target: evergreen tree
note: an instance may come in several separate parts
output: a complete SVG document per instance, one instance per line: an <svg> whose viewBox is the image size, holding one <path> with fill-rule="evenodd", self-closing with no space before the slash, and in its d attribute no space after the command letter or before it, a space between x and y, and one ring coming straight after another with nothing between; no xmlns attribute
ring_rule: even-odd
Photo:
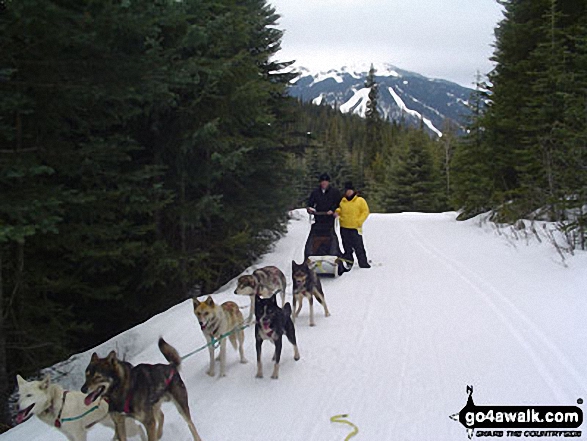
<svg viewBox="0 0 587 441"><path fill-rule="evenodd" d="M127 1L79 2L24 0L7 4L0 15L0 328L0 395L9 390L16 371L27 375L74 352L94 345L186 297L196 284L207 292L225 283L265 251L281 231L293 199L285 155L280 146L280 119L286 107L285 89L291 75L279 73L286 64L275 61L282 33L276 27L277 14L265 1L195 0L172 2Z"/></svg>
<svg viewBox="0 0 587 441"><path fill-rule="evenodd" d="M569 236L569 242L585 246L584 231L585 181L584 153L586 86L585 61L585 25L587 18L587 5L583 2L573 2L569 0L541 0L533 2L518 0L504 1L505 17L496 31L495 70L488 76L491 84L486 113L477 116L470 126L470 132L481 136L468 136L456 152L453 167L455 173L455 203L464 209L463 216L474 215L480 211L494 209L499 220L511 222L522 217L539 217L558 222Z"/></svg>
<svg viewBox="0 0 587 441"><path fill-rule="evenodd" d="M365 87L369 89L368 100L366 107L366 120L367 124L366 141L366 146L363 160L363 164L366 168L371 167L372 163L375 159L378 153L382 152L382 120L378 105L378 101L379 87L375 76L376 70L372 64L365 82Z"/></svg>
<svg viewBox="0 0 587 441"><path fill-rule="evenodd" d="M561 187L559 180L560 173L564 167L559 161L568 156L567 142L570 138L564 109L568 108L574 85L574 74L568 71L569 54L567 48L568 35L560 27L561 15L557 8L557 0L550 0L550 5L543 18L541 29L543 36L542 40L533 51L529 58L532 66L531 79L532 95L522 112L523 118L522 130L525 136L520 152L520 163L518 167L521 177L521 196L517 198L523 206L519 209L521 214L525 214L538 207L549 207L551 221L560 218L560 211L564 207L557 207L557 201L564 201L564 191Z"/></svg>
<svg viewBox="0 0 587 441"><path fill-rule="evenodd" d="M471 109L471 116L468 122L468 133L456 144L454 155L451 162L452 172L452 194L451 199L452 205L462 210L459 219L466 219L489 210L494 205L496 194L496 184L494 180L497 175L495 169L494 156L487 137L487 130L483 125L485 121L484 114L486 109L485 103L488 98L486 87L481 81L479 73L476 82L476 87L469 100L469 105Z"/></svg>
<svg viewBox="0 0 587 441"><path fill-rule="evenodd" d="M384 167L385 179L377 184L374 198L378 208L386 212L404 212L408 211L433 212L440 208L439 197L442 193L442 187L434 162L432 148L436 147L431 139L422 131L409 130L406 136L404 136L394 155L390 157Z"/></svg>

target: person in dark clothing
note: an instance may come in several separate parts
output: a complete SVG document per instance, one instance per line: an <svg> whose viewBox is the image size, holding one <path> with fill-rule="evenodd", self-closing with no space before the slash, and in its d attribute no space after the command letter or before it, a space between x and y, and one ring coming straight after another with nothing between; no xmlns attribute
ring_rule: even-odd
<svg viewBox="0 0 587 441"><path fill-rule="evenodd" d="M346 271L349 271L354 262L353 255L353 251L356 255L360 268L370 268L365 249L362 236L362 228L363 224L369 215L369 208L365 199L359 196L351 182L345 182L345 194L340 203L340 207L335 211L335 216L340 216L340 229L344 252L342 256L347 267L339 267L339 275Z"/></svg>
<svg viewBox="0 0 587 441"><path fill-rule="evenodd" d="M319 177L320 183L319 187L313 190L308 200L307 209L308 213L314 215L315 221L311 228L311 232L306 243L305 252L305 258L311 255L331 255L340 256L339 242L334 228L335 222L335 211L338 207L341 199L340 193L337 189L330 185L330 178L328 174L324 173Z"/></svg>
<svg viewBox="0 0 587 441"><path fill-rule="evenodd" d="M330 178L327 173L323 173L320 177L320 186L312 191L308 200L307 209L308 213L314 214L316 223L323 224L328 224L329 227L333 228L335 219L334 216L334 212L338 207L341 200L341 195L339 191L330 185Z"/></svg>

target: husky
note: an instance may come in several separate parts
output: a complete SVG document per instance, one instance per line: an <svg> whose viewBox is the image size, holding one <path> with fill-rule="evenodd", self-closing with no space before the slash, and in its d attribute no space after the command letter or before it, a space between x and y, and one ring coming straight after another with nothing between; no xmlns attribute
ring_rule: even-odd
<svg viewBox="0 0 587 441"><path fill-rule="evenodd" d="M160 337L158 344L161 352L170 364L144 364L134 366L117 358L115 351L111 351L107 357L101 358L94 352L86 369L86 380L81 389L83 393L87 394L84 402L88 406L102 396L109 402L109 410L115 425L116 438L120 441L127 441L124 420L126 415L141 422L146 428L148 441L156 441L161 438L163 430L164 416L161 410L162 401L173 401L179 412L186 422L193 437L194 441L202 441L191 418L186 387L178 372L181 360L177 351Z"/></svg>
<svg viewBox="0 0 587 441"><path fill-rule="evenodd" d="M279 373L279 365L282 348L282 338L284 333L294 348L294 360L299 360L300 356L296 340L295 329L291 316L292 312L291 305L287 302L282 310L277 304L276 296L274 295L268 299L258 298L255 307L256 322L255 327L257 366L256 378L263 378L263 370L261 358L263 341L268 340L275 344L275 352L273 357L274 365L274 369L271 378L278 379Z"/></svg>
<svg viewBox="0 0 587 441"><path fill-rule="evenodd" d="M314 315L313 301L314 296L324 308L326 318L330 316L328 308L326 304L321 282L313 268L309 267L308 260L298 265L294 260L292 263L293 295L293 304L295 312L293 317L294 322L300 312L302 307L303 299L307 297L310 307L310 326L315 326Z"/></svg>
<svg viewBox="0 0 587 441"><path fill-rule="evenodd" d="M229 301L217 306L210 295L205 302L200 302L197 298L193 298L194 311L206 340L209 345L210 365L207 374L213 377L215 374L214 346L210 344L213 338L217 340L222 335L234 330L235 331L227 337L236 351L237 348L237 340L240 359L240 363L247 363L244 353L243 345L245 336L243 329L238 329L244 322L242 313L236 303ZM226 351L226 338L220 339L220 377L225 377Z"/></svg>
<svg viewBox="0 0 587 441"><path fill-rule="evenodd" d="M87 429L103 419L108 415L108 405L103 399L95 404L85 405L84 400L85 396L82 392L64 390L60 385L51 382L50 376L46 375L42 381L27 381L17 374L18 392L18 412L16 418L17 425L35 415L46 424L56 427L66 436L69 441L86 441Z"/></svg>
<svg viewBox="0 0 587 441"><path fill-rule="evenodd" d="M238 295L245 295L250 296L251 303L249 316L247 322L252 322L255 307L255 301L257 296L264 298L269 298L277 293L281 293L282 307L285 303L286 283L286 278L281 270L274 266L267 266L262 268L255 270L252 275L245 275L238 278L238 284L234 293Z"/></svg>

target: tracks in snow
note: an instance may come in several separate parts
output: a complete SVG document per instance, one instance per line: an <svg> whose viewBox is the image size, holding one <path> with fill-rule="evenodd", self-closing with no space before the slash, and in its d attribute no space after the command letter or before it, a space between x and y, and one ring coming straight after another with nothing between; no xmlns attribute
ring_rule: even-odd
<svg viewBox="0 0 587 441"><path fill-rule="evenodd" d="M587 380L575 367L571 361L547 335L541 330L531 318L514 304L507 296L488 280L459 261L448 256L428 241L418 232L414 226L403 223L402 226L416 245L439 262L449 271L471 287L472 291L478 295L495 314L531 359L536 370L543 379L559 402L563 403L569 399L569 394L576 394L578 390L583 390ZM563 393L560 387L560 367L575 383L577 387L573 390L567 390ZM551 354L547 357L547 353L553 354L558 360L559 364L549 367L548 360L553 358ZM523 333L522 329L528 331ZM557 372L552 371L556 368Z"/></svg>

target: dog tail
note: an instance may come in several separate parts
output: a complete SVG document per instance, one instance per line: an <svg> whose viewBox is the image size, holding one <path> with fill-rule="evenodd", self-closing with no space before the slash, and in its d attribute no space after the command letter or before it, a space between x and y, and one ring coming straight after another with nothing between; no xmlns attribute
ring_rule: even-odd
<svg viewBox="0 0 587 441"><path fill-rule="evenodd" d="M292 315L292 308L289 302L288 302L284 305L283 310L284 315L286 318Z"/></svg>
<svg viewBox="0 0 587 441"><path fill-rule="evenodd" d="M169 363L174 367L180 366L181 362L181 358L178 353L176 349L170 345L161 337L159 338L158 345L161 352Z"/></svg>

